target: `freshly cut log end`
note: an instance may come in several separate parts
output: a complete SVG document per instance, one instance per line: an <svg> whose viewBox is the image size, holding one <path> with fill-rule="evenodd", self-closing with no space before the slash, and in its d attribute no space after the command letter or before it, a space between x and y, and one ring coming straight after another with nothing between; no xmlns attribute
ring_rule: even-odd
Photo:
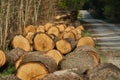
<svg viewBox="0 0 120 80"><path fill-rule="evenodd" d="M89 70L87 75L89 79L90 80L120 80L120 69L114 65L110 63L105 63L98 65L98 66L91 70Z"/></svg>
<svg viewBox="0 0 120 80"><path fill-rule="evenodd" d="M95 44L93 39L91 38L93 37L84 37L80 38L77 44L77 48L79 46L83 46L87 45L95 47Z"/></svg>
<svg viewBox="0 0 120 80"><path fill-rule="evenodd" d="M78 40L82 37L81 33L82 33L80 30L76 29L70 31L73 32L75 35L75 39Z"/></svg>
<svg viewBox="0 0 120 80"><path fill-rule="evenodd" d="M36 32L45 32L45 28L44 30L45 27L41 25L37 27Z"/></svg>
<svg viewBox="0 0 120 80"><path fill-rule="evenodd" d="M12 43L12 47L15 48L20 48L25 50L26 51L31 51L31 47L29 42L26 38L21 35L17 35L13 38Z"/></svg>
<svg viewBox="0 0 120 80"><path fill-rule="evenodd" d="M43 78L46 74L56 71L57 67L57 65L55 61L50 57L44 55L36 54L25 54L27 55L23 56L22 61L20 64L20 65L17 69L17 71L16 76L23 80L37 80L39 77L39 79Z"/></svg>
<svg viewBox="0 0 120 80"><path fill-rule="evenodd" d="M34 35L34 33L32 32L28 32L25 38L29 41L30 44L33 44L33 40L32 42Z"/></svg>
<svg viewBox="0 0 120 80"><path fill-rule="evenodd" d="M75 48L76 44L75 40L70 38L65 38L67 39L62 39L56 42L56 46L57 50L59 50L62 54L66 54L73 50Z"/></svg>
<svg viewBox="0 0 120 80"><path fill-rule="evenodd" d="M53 27L49 28L47 33L50 34L55 34L53 35L58 36L60 32L58 28L56 27Z"/></svg>
<svg viewBox="0 0 120 80"><path fill-rule="evenodd" d="M2 67L6 62L6 58L5 54L1 49L0 52L0 67Z"/></svg>
<svg viewBox="0 0 120 80"><path fill-rule="evenodd" d="M56 62L58 64L62 59L62 54L57 50L53 49L53 50L48 51L45 55L52 57Z"/></svg>
<svg viewBox="0 0 120 80"><path fill-rule="evenodd" d="M83 74L87 72L88 70L92 69L98 65L99 65L99 59L96 58L98 57L97 53L94 53L96 52L92 50L92 47L90 52L90 50L84 50L85 48L84 47L82 48L83 50L82 50L78 48L76 49L72 52L67 55L66 56L64 60L62 60L61 65L62 70L63 69L67 69L78 68L77 74L78 73L79 74Z"/></svg>
<svg viewBox="0 0 120 80"><path fill-rule="evenodd" d="M27 63L23 65L22 65L18 68L16 76L22 80L35 80L33 79L39 76L40 79L44 77L44 76L48 74L48 71L44 65L40 63L36 63L30 62L31 63Z"/></svg>
<svg viewBox="0 0 120 80"><path fill-rule="evenodd" d="M35 35L34 40L34 49L40 51L48 51L53 49L55 45L53 40L48 34L44 33L39 33Z"/></svg>
<svg viewBox="0 0 120 80"><path fill-rule="evenodd" d="M18 48L16 48L10 51L10 52L6 54L7 60L8 63L12 65L16 62L14 61L16 61L23 55L27 53L25 50Z"/></svg>
<svg viewBox="0 0 120 80"><path fill-rule="evenodd" d="M73 26L69 26L64 30L67 32L68 32L75 29L75 27Z"/></svg>
<svg viewBox="0 0 120 80"><path fill-rule="evenodd" d="M47 75L41 80L84 80L83 77L82 77L77 74L76 73L65 70L61 71L57 71L53 73Z"/></svg>
<svg viewBox="0 0 120 80"><path fill-rule="evenodd" d="M53 24L51 23L47 23L43 26L45 26L45 31L49 31L47 30L53 26Z"/></svg>
<svg viewBox="0 0 120 80"><path fill-rule="evenodd" d="M61 25L56 25L60 32L63 32L65 30L66 26L65 24L59 24Z"/></svg>
<svg viewBox="0 0 120 80"><path fill-rule="evenodd" d="M26 27L25 30L26 33L31 32L35 33L34 32L36 31L34 26L32 25L30 25Z"/></svg>
<svg viewBox="0 0 120 80"><path fill-rule="evenodd" d="M74 33L69 31L70 32L64 32L63 37L63 39L67 38L71 38L75 40L76 38Z"/></svg>
<svg viewBox="0 0 120 80"><path fill-rule="evenodd" d="M85 30L83 26L84 25L81 25L79 26L75 29L81 30Z"/></svg>

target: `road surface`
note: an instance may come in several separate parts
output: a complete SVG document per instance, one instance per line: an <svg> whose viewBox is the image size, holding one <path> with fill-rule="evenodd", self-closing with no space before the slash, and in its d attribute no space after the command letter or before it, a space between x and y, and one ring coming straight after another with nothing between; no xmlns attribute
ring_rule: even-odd
<svg viewBox="0 0 120 80"><path fill-rule="evenodd" d="M120 51L120 26L119 26L105 22L102 20L95 19L89 14L90 13L85 10L82 10L80 11L82 14L83 21L87 22L87 24L85 24L88 30L92 35L95 41L96 41L96 45L99 50L104 51Z"/></svg>

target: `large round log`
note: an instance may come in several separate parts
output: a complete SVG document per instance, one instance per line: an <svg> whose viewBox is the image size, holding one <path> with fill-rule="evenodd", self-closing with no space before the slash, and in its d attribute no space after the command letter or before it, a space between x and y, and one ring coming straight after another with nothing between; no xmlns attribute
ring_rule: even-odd
<svg viewBox="0 0 120 80"><path fill-rule="evenodd" d="M34 38L34 46L33 46L35 50L42 51L48 51L53 49L55 45L54 41L48 34L44 33L37 33Z"/></svg>
<svg viewBox="0 0 120 80"><path fill-rule="evenodd" d="M114 65L110 63L103 63L105 64L101 64L94 68L95 69L89 70L87 75L88 75L89 80L120 80L120 69Z"/></svg>
<svg viewBox="0 0 120 80"><path fill-rule="evenodd" d="M91 50L84 50L85 49L87 48L84 47L79 47L72 52L65 56L66 57L62 60L61 65L61 69L67 69L78 68L78 69L77 73L82 74L86 73L89 69L92 69L99 64L99 62L97 58L99 58L97 53L95 52L97 51L92 50L93 48L92 49L89 45L89 49L91 48ZM80 49L82 48L83 50Z"/></svg>
<svg viewBox="0 0 120 80"><path fill-rule="evenodd" d="M73 50L75 48L76 44L75 40L70 38L68 38L59 40L56 42L56 46L57 50L59 50L62 54L66 54Z"/></svg>
<svg viewBox="0 0 120 80"><path fill-rule="evenodd" d="M47 32L49 34L55 34L53 35L58 36L60 32L58 28L54 26L54 27L49 28Z"/></svg>
<svg viewBox="0 0 120 80"><path fill-rule="evenodd" d="M57 50L53 49L53 50L48 51L45 55L52 57L56 62L58 64L62 59L62 54Z"/></svg>
<svg viewBox="0 0 120 80"><path fill-rule="evenodd" d="M1 50L0 51L0 67L2 67L6 62L6 57L5 53Z"/></svg>
<svg viewBox="0 0 120 80"><path fill-rule="evenodd" d="M95 47L95 45L94 41L92 37L83 37L81 38L80 38L77 44L77 48L78 46L82 46L89 45Z"/></svg>
<svg viewBox="0 0 120 80"><path fill-rule="evenodd" d="M12 47L15 48L20 48L25 50L26 51L31 51L31 47L29 42L26 38L21 35L17 35L13 38L12 43Z"/></svg>
<svg viewBox="0 0 120 80"><path fill-rule="evenodd" d="M62 70L64 71L57 71L53 73L47 75L41 80L83 80L85 79L81 76L80 76L77 74L71 71L67 70Z"/></svg>
<svg viewBox="0 0 120 80"><path fill-rule="evenodd" d="M7 60L8 63L13 65L13 63L14 65L16 61L23 55L27 53L25 50L18 48L16 48L10 51L10 52L6 54Z"/></svg>
<svg viewBox="0 0 120 80"><path fill-rule="evenodd" d="M16 76L21 79L24 80L36 80L34 78L39 76L40 80L42 78L49 73L51 73L57 70L57 65L55 61L50 57L44 55L34 54L30 54L23 56L23 57L19 67L17 69Z"/></svg>

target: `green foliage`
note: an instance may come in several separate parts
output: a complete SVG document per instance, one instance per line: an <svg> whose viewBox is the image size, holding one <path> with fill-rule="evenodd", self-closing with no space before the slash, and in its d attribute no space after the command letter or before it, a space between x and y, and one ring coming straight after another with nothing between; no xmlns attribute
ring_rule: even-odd
<svg viewBox="0 0 120 80"><path fill-rule="evenodd" d="M15 67L12 65L10 65L6 67L0 74L3 76L15 73Z"/></svg>
<svg viewBox="0 0 120 80"><path fill-rule="evenodd" d="M91 32L90 34L89 32L85 30L86 31L82 31L82 35L83 37L86 36L91 36Z"/></svg>
<svg viewBox="0 0 120 80"><path fill-rule="evenodd" d="M76 10L82 9L83 5L89 0L59 0L59 5L61 8L71 10L71 9Z"/></svg>

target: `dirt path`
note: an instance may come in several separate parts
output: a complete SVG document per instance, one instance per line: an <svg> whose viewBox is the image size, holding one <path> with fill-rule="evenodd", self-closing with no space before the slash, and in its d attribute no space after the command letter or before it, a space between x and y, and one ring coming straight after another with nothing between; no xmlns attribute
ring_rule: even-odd
<svg viewBox="0 0 120 80"><path fill-rule="evenodd" d="M97 48L102 51L120 51L120 26L118 26L114 24L107 23L101 20L95 19L93 19L87 11L83 11L83 19L86 23L87 21L87 24L85 24L87 29L90 33L92 33L93 38L95 39Z"/></svg>

